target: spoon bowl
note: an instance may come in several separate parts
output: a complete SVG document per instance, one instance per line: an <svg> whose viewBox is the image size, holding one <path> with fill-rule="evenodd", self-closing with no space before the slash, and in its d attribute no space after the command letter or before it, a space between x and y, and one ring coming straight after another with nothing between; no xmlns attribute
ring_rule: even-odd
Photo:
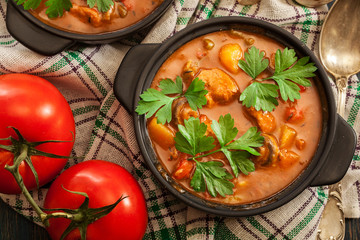
<svg viewBox="0 0 360 240"><path fill-rule="evenodd" d="M320 36L319 50L321 62L328 72L334 76L334 82L336 83L338 95L337 110L340 116L344 117L345 109L346 91L349 77L360 71L360 20L359 16L360 10L360 0L337 0L332 7L327 16L324 22ZM324 209L321 220L319 224L317 239L344 239L345 233L345 218L342 204L341 183L339 182L329 186L329 194L328 201Z"/></svg>
<svg viewBox="0 0 360 240"><path fill-rule="evenodd" d="M329 12L327 17L325 20L320 36L320 46L319 48L320 58L326 70L334 76L338 91L338 112L343 118L344 114L344 110L347 84L348 78L360 71L360 20L359 16L360 10L360 0L337 0Z"/></svg>

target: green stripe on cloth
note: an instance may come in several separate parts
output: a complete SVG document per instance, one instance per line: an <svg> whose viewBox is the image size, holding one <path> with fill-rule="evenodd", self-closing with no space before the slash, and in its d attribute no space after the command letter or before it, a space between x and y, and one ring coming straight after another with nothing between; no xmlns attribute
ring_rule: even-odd
<svg viewBox="0 0 360 240"><path fill-rule="evenodd" d="M0 42L0 45L8 45L12 44L17 40L12 40L8 41Z"/></svg>
<svg viewBox="0 0 360 240"><path fill-rule="evenodd" d="M94 111L98 111L100 107L101 106L95 105L91 105L83 107L82 107L75 109L72 110L73 114L74 117L84 114Z"/></svg>
<svg viewBox="0 0 360 240"><path fill-rule="evenodd" d="M89 144L88 150L90 149L94 142L94 141L97 137L96 135L100 129L103 130L109 130L109 128L107 128L105 124L103 124L105 118L103 117L106 116L107 116L107 114L113 104L115 100L115 97L113 93L109 96L109 97L105 99L105 101L102 106L100 110L100 114L97 117L96 122L95 120L95 125L93 130L94 134L91 135L91 138ZM126 144L124 140L122 139L123 144Z"/></svg>
<svg viewBox="0 0 360 240"><path fill-rule="evenodd" d="M251 5L247 5L249 6L244 6L239 14L239 16L246 16L246 14L250 11L251 7Z"/></svg>
<svg viewBox="0 0 360 240"><path fill-rule="evenodd" d="M88 66L84 60L80 58L76 50L76 54L75 52L69 52L69 55L73 56L74 59L77 60L81 67L83 67L84 70L87 75L104 97L105 96L106 96L108 92L103 86L89 66ZM81 53L80 50L79 53Z"/></svg>
<svg viewBox="0 0 360 240"><path fill-rule="evenodd" d="M294 239L296 236L298 234L307 226L316 215L319 211L320 209L323 205L323 201L320 201L318 198L318 200L314 206L300 223L291 230L287 235L290 239Z"/></svg>
<svg viewBox="0 0 360 240"><path fill-rule="evenodd" d="M53 64L48 68L38 73L41 75L43 74L56 72L62 69L63 67L68 66L69 62L68 64L69 60L71 62L73 59L72 55L70 55L68 54L64 56L58 61ZM77 54L79 54L81 53L77 51Z"/></svg>
<svg viewBox="0 0 360 240"><path fill-rule="evenodd" d="M303 8L303 9L306 15L306 19L303 23L303 27L302 28L300 40L304 43L306 44L307 42L308 41L310 28L312 24L312 18L311 13L308 8L304 7Z"/></svg>
<svg viewBox="0 0 360 240"><path fill-rule="evenodd" d="M179 17L178 19L177 17L177 21L176 24L179 25L187 25L190 19L190 17Z"/></svg>
<svg viewBox="0 0 360 240"><path fill-rule="evenodd" d="M220 221L215 229L215 234L214 239L217 240L224 240L222 239L231 240L237 240L241 239L236 236L229 230L224 221Z"/></svg>
<svg viewBox="0 0 360 240"><path fill-rule="evenodd" d="M358 83L358 87L355 89L357 90L356 95L354 99L354 102L350 109L349 115L347 121L353 127L358 114L360 106L360 102L359 98L360 92L360 86Z"/></svg>
<svg viewBox="0 0 360 240"><path fill-rule="evenodd" d="M272 236L272 234L263 226L253 217L251 216L252 217L247 217L246 220L253 226L262 233L268 238ZM275 239L277 238L272 238Z"/></svg>

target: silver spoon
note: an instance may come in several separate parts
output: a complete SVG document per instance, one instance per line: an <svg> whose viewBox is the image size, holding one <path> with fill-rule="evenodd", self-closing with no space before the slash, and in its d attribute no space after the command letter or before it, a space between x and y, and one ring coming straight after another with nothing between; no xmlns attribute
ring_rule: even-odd
<svg viewBox="0 0 360 240"><path fill-rule="evenodd" d="M350 76L360 72L360 0L337 0L333 5L328 14L325 20L321 31L319 48L320 58L326 70L334 76L338 94L337 112L344 118L347 83ZM333 185L329 186L329 198L322 215L318 229L317 239L344 239L345 231L345 218L342 204L341 189L340 182Z"/></svg>

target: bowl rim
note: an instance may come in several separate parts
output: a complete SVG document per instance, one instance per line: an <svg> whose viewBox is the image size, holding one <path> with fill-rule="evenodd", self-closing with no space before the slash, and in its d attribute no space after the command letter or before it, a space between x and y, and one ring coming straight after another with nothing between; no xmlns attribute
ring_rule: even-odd
<svg viewBox="0 0 360 240"><path fill-rule="evenodd" d="M127 36L150 25L163 15L163 14L170 6L170 4L175 0L165 0L153 11L149 15L135 23L127 27L117 30L109 32L93 34L84 34L67 31L56 28L52 26L48 25L35 17L28 11L24 9L22 5L18 5L12 0L7 1L14 6L26 19L38 27L53 34L61 37L70 39L75 40L81 42L90 42L107 41L115 39L119 39Z"/></svg>
<svg viewBox="0 0 360 240"><path fill-rule="evenodd" d="M152 149L151 143L146 142L147 137L146 124L146 120L144 115L138 116L134 111L133 115L137 140L140 148L145 160L151 171L166 189L188 205L206 212L222 216L231 217L250 216L270 211L279 207L285 204L300 194L304 189L308 187L319 172L324 163L329 152L334 139L337 119L334 96L326 73L320 62L312 51L303 43L289 32L271 23L256 19L245 17L235 16L237 17L223 17L213 18L193 24L180 31L162 43L145 65L140 76L135 92L132 105L136 107L140 94L149 87L156 72L162 64L174 51L187 42L195 38L211 32L215 29L221 30L232 29L228 26L235 25L243 25L263 29L265 36L273 35L277 35L284 38L282 42L285 46L294 45L294 49L301 52L306 56L310 56L310 60L316 64L317 70L318 85L323 88L327 105L326 113L328 114L322 118L328 118L323 127L322 135L316 152L313 158L306 168L292 183L282 190L271 197L270 201L265 201L266 205L248 209L244 208L235 211L229 208L229 205L224 206L207 202L199 197L194 197L190 192L181 193L159 172L153 160L154 153L149 151L149 147ZM229 28L222 28L225 24ZM279 42L277 38L274 40Z"/></svg>

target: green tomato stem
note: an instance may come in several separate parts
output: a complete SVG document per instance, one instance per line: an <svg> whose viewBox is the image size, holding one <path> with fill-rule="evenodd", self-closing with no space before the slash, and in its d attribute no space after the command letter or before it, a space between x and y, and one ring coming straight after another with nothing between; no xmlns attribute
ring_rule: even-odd
<svg viewBox="0 0 360 240"><path fill-rule="evenodd" d="M19 155L14 157L14 164L10 166L11 165L6 165L5 168L7 170L12 174L16 181L22 192L22 193L38 215L41 219L44 225L47 226L49 225L49 222L46 220L47 214L41 210L39 206L36 203L27 189L23 181L23 179L20 173L19 172L19 167L22 161L24 161L28 154L29 147L25 144L22 144L21 148L20 153Z"/></svg>
<svg viewBox="0 0 360 240"><path fill-rule="evenodd" d="M23 194L29 203L33 208L45 226L48 227L49 223L48 219L51 218L63 218L74 219L74 215L63 212L55 212L48 214L41 210L41 209L37 204L26 187L23 181L23 179L20 173L19 172L19 168L20 164L24 161L27 156L28 158L29 146L26 144L22 144L20 148L20 153L18 156L14 156L14 164L10 166L11 165L6 165L5 168L7 170L12 174L16 181ZM84 216L77 216L77 218L81 218Z"/></svg>

